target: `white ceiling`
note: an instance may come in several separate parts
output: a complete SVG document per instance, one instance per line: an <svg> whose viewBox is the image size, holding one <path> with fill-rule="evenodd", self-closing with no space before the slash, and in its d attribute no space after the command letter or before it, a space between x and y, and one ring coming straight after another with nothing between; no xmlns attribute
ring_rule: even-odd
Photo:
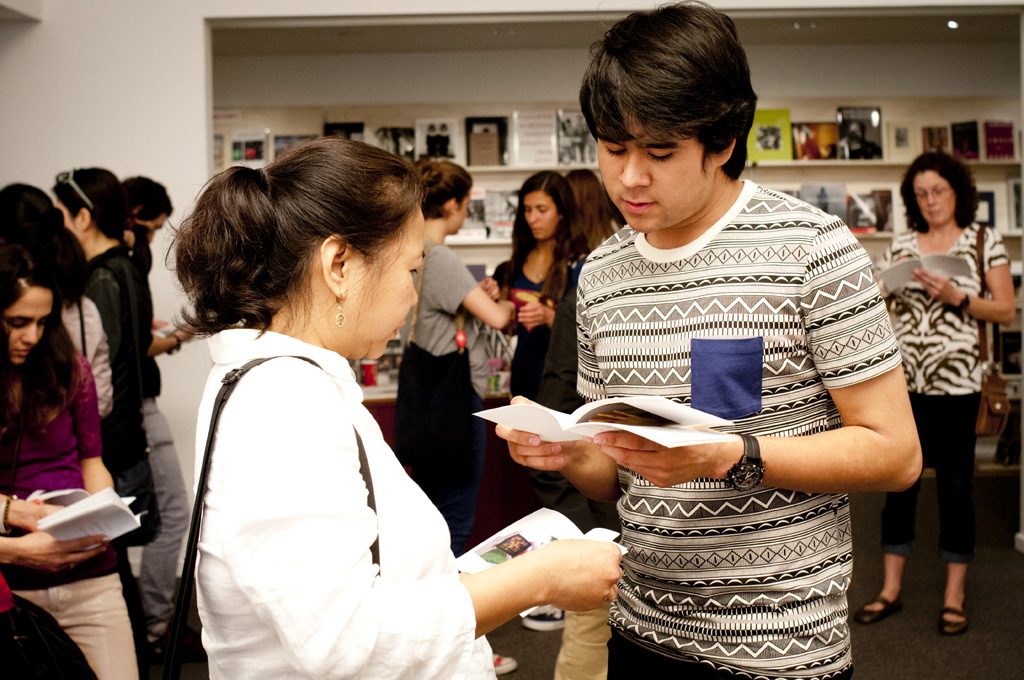
<svg viewBox="0 0 1024 680"><path fill-rule="evenodd" d="M598 39L620 15L590 16L554 15L522 18L468 17L408 17L386 23L369 20L357 22L340 18L305 19L294 23L248 21L245 25L213 26L213 51L216 56L323 54L391 52L423 52L533 49L586 47ZM992 13L935 12L874 15L792 13L786 16L734 16L744 44L852 44L1017 42L1020 37L1019 17L1015 12ZM958 30L950 30L945 23L952 18L960 22Z"/></svg>

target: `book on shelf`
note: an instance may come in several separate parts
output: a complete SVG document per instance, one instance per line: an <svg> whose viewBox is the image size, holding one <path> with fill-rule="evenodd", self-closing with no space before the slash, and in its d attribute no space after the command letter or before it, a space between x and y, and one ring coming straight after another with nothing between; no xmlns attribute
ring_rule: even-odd
<svg viewBox="0 0 1024 680"><path fill-rule="evenodd" d="M557 540L579 539L612 542L619 536L617 532L597 526L585 533L563 514L548 508L541 508L503 528L457 558L456 565L461 573L478 573L543 547ZM519 614L525 617L537 608L532 606ZM618 544L619 551L625 554L626 548Z"/></svg>
<svg viewBox="0 0 1024 680"><path fill-rule="evenodd" d="M103 535L112 540L140 527L139 515L135 515L129 507L134 498L120 498L112 488L106 488L93 494L77 489L64 494L57 492L49 492L29 497L50 503L65 504L63 508L37 521L37 528L50 534L59 540L68 540L93 535Z"/></svg>
<svg viewBox="0 0 1024 680"><path fill-rule="evenodd" d="M878 189L865 192L852 193L848 195L847 202L846 223L852 233L859 234L870 234L892 231L892 191L888 189Z"/></svg>
<svg viewBox="0 0 1024 680"><path fill-rule="evenodd" d="M838 147L838 158L843 160L882 159L882 133L881 108L876 106L842 106L837 108L837 121L839 138Z"/></svg>
<svg viewBox="0 0 1024 680"><path fill-rule="evenodd" d="M956 256L937 254L931 254L916 258L900 260L878 274L891 294L896 292L904 287L913 280L913 271L919 267L951 278L956 277L972 277L972 271L968 262L965 258Z"/></svg>
<svg viewBox="0 0 1024 680"><path fill-rule="evenodd" d="M518 202L518 191L513 189L506 190L486 189L484 199L485 220L489 230L490 237L501 239L511 238Z"/></svg>
<svg viewBox="0 0 1024 680"><path fill-rule="evenodd" d="M580 165L597 164L597 148L596 141L591 135L582 112L578 110L561 109L557 110L557 133L558 161L559 165Z"/></svg>
<svg viewBox="0 0 1024 680"><path fill-rule="evenodd" d="M554 166L558 163L556 114L554 110L543 110L541 111L514 111L512 118L512 164L520 166Z"/></svg>
<svg viewBox="0 0 1024 680"><path fill-rule="evenodd" d="M411 161L416 160L415 130L411 127L395 127L382 126L375 128L372 142L382 149Z"/></svg>
<svg viewBox="0 0 1024 680"><path fill-rule="evenodd" d="M884 151L884 157L891 161L912 162L921 152L921 140L920 135L916 134L917 130L916 125L908 121L886 121L886 139Z"/></svg>
<svg viewBox="0 0 1024 680"><path fill-rule="evenodd" d="M426 158L449 161L465 166L465 158L463 134L456 118L417 118L415 122L415 155L417 159Z"/></svg>
<svg viewBox="0 0 1024 680"><path fill-rule="evenodd" d="M1011 160L1015 158L1015 135L1013 122L1003 121L985 121L983 125L985 158L991 160Z"/></svg>
<svg viewBox="0 0 1024 680"><path fill-rule="evenodd" d="M752 125L747 142L747 149L748 159L754 163L769 160L793 160L792 139L792 132L789 109L756 109Z"/></svg>
<svg viewBox="0 0 1024 680"><path fill-rule="evenodd" d="M927 125L921 127L922 137L922 147L925 152L931 151L950 152L949 129L947 125Z"/></svg>
<svg viewBox="0 0 1024 680"><path fill-rule="evenodd" d="M467 143L467 165L472 166L492 166L508 164L508 118L503 116L492 116L490 117L466 117L465 122L465 128Z"/></svg>
<svg viewBox="0 0 1024 680"><path fill-rule="evenodd" d="M835 159L837 153L838 131L836 123L832 122L793 122L792 126L793 140L793 160L822 160Z"/></svg>
<svg viewBox="0 0 1024 680"><path fill-rule="evenodd" d="M567 414L534 403L510 405L476 412L478 417L519 430L536 434L544 441L569 441L617 430L632 433L666 447L673 447L734 440L736 435L720 433L705 428L730 425L730 421L662 397L649 396L607 398L588 403Z"/></svg>
<svg viewBox="0 0 1024 680"><path fill-rule="evenodd" d="M804 184L800 186L797 197L829 214L845 218L847 203L846 183L838 182L818 184Z"/></svg>
<svg viewBox="0 0 1024 680"><path fill-rule="evenodd" d="M986 227L994 227L995 209L995 195L993 191L977 191L978 201L978 206L976 210L974 221L980 225Z"/></svg>
<svg viewBox="0 0 1024 680"><path fill-rule="evenodd" d="M362 122L325 122L323 128L323 136L338 136L357 141L365 141L365 124Z"/></svg>
<svg viewBox="0 0 1024 680"><path fill-rule="evenodd" d="M971 160L977 160L980 156L979 136L978 121L964 121L962 122L954 122L950 124L951 135L952 151L954 155L962 159Z"/></svg>

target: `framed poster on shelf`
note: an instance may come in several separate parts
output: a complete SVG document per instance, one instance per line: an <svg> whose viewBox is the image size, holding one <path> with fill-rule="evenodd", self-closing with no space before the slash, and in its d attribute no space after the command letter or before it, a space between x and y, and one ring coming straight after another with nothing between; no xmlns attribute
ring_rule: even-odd
<svg viewBox="0 0 1024 680"><path fill-rule="evenodd" d="M372 142L383 149L411 161L415 161L415 132L413 127L388 127L382 126L375 129Z"/></svg>
<svg viewBox="0 0 1024 680"><path fill-rule="evenodd" d="M944 125L926 125L921 128L922 136L922 145L923 151L939 151L948 153L950 151L949 130L948 126Z"/></svg>
<svg viewBox="0 0 1024 680"><path fill-rule="evenodd" d="M768 160L793 160L792 139L792 132L789 109L757 109L754 115L753 124L747 140L747 149L748 159L753 163Z"/></svg>
<svg viewBox="0 0 1024 680"><path fill-rule="evenodd" d="M465 122L465 130L467 142L467 165L472 166L488 166L507 165L509 160L508 147L508 118L503 116L496 117L466 117Z"/></svg>
<svg viewBox="0 0 1024 680"><path fill-rule="evenodd" d="M835 159L837 152L838 132L836 122L793 122L792 126L793 142L793 160L824 160Z"/></svg>
<svg viewBox="0 0 1024 680"><path fill-rule="evenodd" d="M985 158L989 160L1011 160L1015 158L1015 138L1013 122L993 121L984 121L983 126Z"/></svg>
<svg viewBox="0 0 1024 680"><path fill-rule="evenodd" d="M294 135L275 135L273 137L273 151L274 159L278 158L285 150L301 142L312 138L313 135L304 134Z"/></svg>
<svg viewBox="0 0 1024 680"><path fill-rule="evenodd" d="M578 110L559 109L557 113L557 129L558 161L560 165L592 165L597 163L597 148L596 141L591 135L582 112Z"/></svg>
<svg viewBox="0 0 1024 680"><path fill-rule="evenodd" d="M911 163L921 152L921 140L920 135L916 134L916 126L908 121L891 121L886 123L886 137L884 151L885 160Z"/></svg>
<svg viewBox="0 0 1024 680"><path fill-rule="evenodd" d="M994 227L995 211L995 195L993 191L978 191L978 206L975 215L975 222L982 226L990 227Z"/></svg>
<svg viewBox="0 0 1024 680"><path fill-rule="evenodd" d="M263 131L238 131L233 133L231 144L231 164L254 168L261 168L265 166L268 160L267 155L267 139L270 130Z"/></svg>
<svg viewBox="0 0 1024 680"><path fill-rule="evenodd" d="M365 141L364 133L365 125L361 122L325 122L323 128L323 136L330 136L334 135L339 136L356 141Z"/></svg>
<svg viewBox="0 0 1024 680"><path fill-rule="evenodd" d="M1012 178L1008 180L1007 192L1008 204L1008 227L1007 231L1018 233L1022 232L1022 182L1021 178Z"/></svg>
<svg viewBox="0 0 1024 680"><path fill-rule="evenodd" d="M979 127L977 121L965 121L963 122L953 122L950 127L951 131L952 149L954 155L964 160L976 160L980 158Z"/></svg>
<svg viewBox="0 0 1024 680"><path fill-rule="evenodd" d="M549 167L556 166L558 162L556 116L555 110L547 111L513 111L512 152L512 164L518 166Z"/></svg>
<svg viewBox="0 0 1024 680"><path fill-rule="evenodd" d="M882 159L882 133L881 108L876 106L842 106L837 108L837 122L839 131L838 158L842 160Z"/></svg>
<svg viewBox="0 0 1024 680"><path fill-rule="evenodd" d="M447 160L462 165L466 164L464 148L463 133L456 118L420 118L415 120L415 155L416 159L425 158L431 158L437 160Z"/></svg>
<svg viewBox="0 0 1024 680"><path fill-rule="evenodd" d="M873 234L893 231L892 207L893 203L893 194L891 189L873 189L865 192L856 192L848 194L847 201L846 223L851 231L856 234Z"/></svg>

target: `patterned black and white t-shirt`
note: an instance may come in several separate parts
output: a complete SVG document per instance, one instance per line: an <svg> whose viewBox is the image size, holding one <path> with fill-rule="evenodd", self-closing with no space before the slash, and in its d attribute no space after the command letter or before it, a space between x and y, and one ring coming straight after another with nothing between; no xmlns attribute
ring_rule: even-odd
<svg viewBox="0 0 1024 680"><path fill-rule="evenodd" d="M977 321L971 316L943 303L927 294L920 283L913 281L889 297L889 305L903 358L903 365L909 391L929 395L965 395L980 391L982 370L979 358L979 342ZM970 277L953 277L953 284L973 297L980 293L980 278L977 265L977 240L979 225L973 224L964 229L947 255L966 258L970 266ZM880 265L884 268L909 258L920 258L921 254L916 231L909 230L896 235L881 259ZM984 259L986 271L994 267L1007 265L1009 261L1001 235L993 229L986 229L984 241Z"/></svg>
<svg viewBox="0 0 1024 680"><path fill-rule="evenodd" d="M579 389L588 399L655 393L734 420L734 431L758 435L801 436L841 427L840 416L827 390L857 384L899 367L900 355L886 309L873 279L870 259L841 220L784 194L746 182L738 200L722 219L692 244L669 251L652 248L642 235L625 228L592 252L581 275L578 301ZM742 678L829 678L851 664L846 595L852 572L849 506L846 494L811 494L762 486L740 493L720 479L704 479L659 489L628 469L619 468L622 496L618 504L628 553L623 560L624 575L610 623L657 652L733 670Z"/></svg>

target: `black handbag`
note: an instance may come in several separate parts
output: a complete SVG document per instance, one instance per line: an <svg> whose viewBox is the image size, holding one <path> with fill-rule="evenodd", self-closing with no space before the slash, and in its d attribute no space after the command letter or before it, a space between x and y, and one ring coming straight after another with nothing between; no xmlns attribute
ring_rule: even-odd
<svg viewBox="0 0 1024 680"><path fill-rule="evenodd" d="M0 614L0 675L21 680L95 680L96 676L80 649L47 611L14 594L14 608Z"/></svg>
<svg viewBox="0 0 1024 680"><path fill-rule="evenodd" d="M169 631L169 637L165 653L163 676L164 680L177 680L180 676L182 657L179 649L182 634L186 625L191 602L199 539L209 472L219 419L224 406L241 378L253 368L277 357L267 357L252 360L240 368L229 371L222 380L222 385L215 399L198 480L189 533L187 537L183 568L177 591L175 608ZM353 428L358 448L360 471L368 492L367 505L376 513L374 489L366 453L359 432ZM380 567L379 533L370 547L372 562ZM319 364L307 357L295 355L288 357L301 360L319 368Z"/></svg>
<svg viewBox="0 0 1024 680"><path fill-rule="evenodd" d="M473 431L473 391L468 352L463 348L437 357L414 343L415 328L426 270L425 264L417 285L417 306L412 315L407 342L400 364L395 414L394 451L400 462L413 470L413 476L420 480L442 478L457 483L468 480L472 473ZM464 314L461 309L455 319L456 335L464 323ZM424 257L433 246L429 244Z"/></svg>

